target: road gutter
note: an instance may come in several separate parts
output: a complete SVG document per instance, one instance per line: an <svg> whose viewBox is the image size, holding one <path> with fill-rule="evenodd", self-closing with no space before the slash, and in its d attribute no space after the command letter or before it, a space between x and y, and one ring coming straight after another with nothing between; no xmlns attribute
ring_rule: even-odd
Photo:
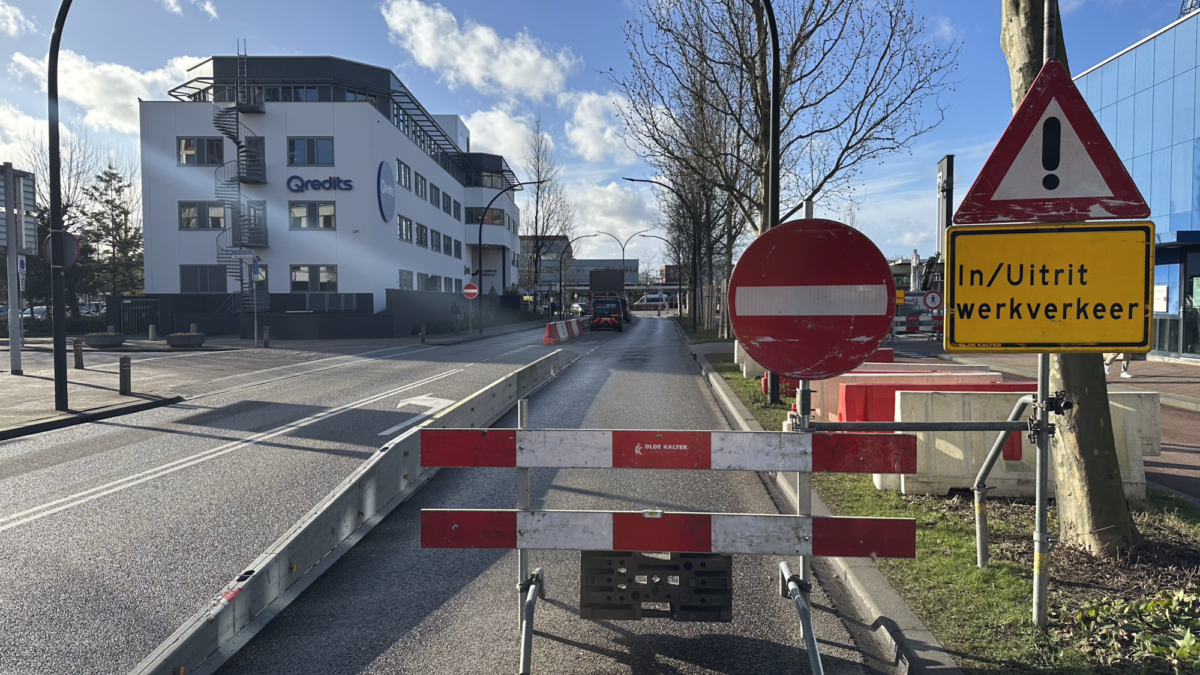
<svg viewBox="0 0 1200 675"><path fill-rule="evenodd" d="M886 656L900 672L912 675L936 674L941 675L962 675L962 671L938 640L912 611L870 559L832 557L820 559L828 564L847 592L864 627L873 633L877 642L889 652ZM761 425L712 366L704 354L693 351L693 357L732 429L743 431L765 431ZM797 503L796 487L788 477L796 474L775 473L764 475L764 483L774 483L794 511ZM812 513L818 516L831 516L831 512L815 492L812 496Z"/></svg>

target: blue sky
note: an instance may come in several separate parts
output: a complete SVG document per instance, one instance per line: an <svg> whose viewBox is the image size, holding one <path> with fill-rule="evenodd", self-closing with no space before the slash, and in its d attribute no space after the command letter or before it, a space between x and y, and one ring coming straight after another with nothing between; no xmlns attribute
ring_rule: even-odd
<svg viewBox="0 0 1200 675"><path fill-rule="evenodd" d="M183 70L203 56L234 53L237 39L246 38L250 54L327 54L392 68L431 112L460 114L471 128L473 149L500 152L516 167L525 129L539 113L556 149L581 234L602 230L625 235L654 226L657 216L651 194L620 180L621 175L650 176L624 144L612 107L616 99L606 72L628 68L621 24L635 18L639 0L576 2L551 1L413 0L349 2L194 0L76 0L64 33L61 72L64 119L96 140L127 151L137 145L137 98L165 98L167 89L183 81ZM887 255L932 251L937 160L948 153L957 155L956 197L961 199L1011 115L1007 69L999 46L1000 0L910 0L928 22L928 40L964 43L954 90L943 97L947 118L936 130L918 139L909 151L867 168L857 182L857 224ZM58 3L41 0L0 0L0 158L10 162L19 137L45 129L44 59ZM1072 70L1078 74L1176 19L1179 0L1060 0ZM619 248L608 236L581 241L585 257L619 257ZM626 254L657 266L664 260L654 239L632 243ZM835 204L828 215L844 212L846 204Z"/></svg>

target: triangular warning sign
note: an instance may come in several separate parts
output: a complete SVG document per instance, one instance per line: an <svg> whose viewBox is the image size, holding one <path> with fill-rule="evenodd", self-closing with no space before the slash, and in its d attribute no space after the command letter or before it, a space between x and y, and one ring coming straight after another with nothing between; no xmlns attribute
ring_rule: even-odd
<svg viewBox="0 0 1200 675"><path fill-rule="evenodd" d="M1128 219L1149 217L1150 209L1061 62L1049 59L1040 72L953 218L954 224L972 224L1010 222L1064 222L1100 219Z"/></svg>

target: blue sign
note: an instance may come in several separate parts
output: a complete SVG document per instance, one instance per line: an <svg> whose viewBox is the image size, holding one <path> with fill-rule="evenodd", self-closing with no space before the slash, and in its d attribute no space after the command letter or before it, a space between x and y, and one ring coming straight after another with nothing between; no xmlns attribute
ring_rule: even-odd
<svg viewBox="0 0 1200 675"><path fill-rule="evenodd" d="M254 256L252 263L252 280L257 281L259 280L259 267L260 259L258 256Z"/></svg>
<svg viewBox="0 0 1200 675"><path fill-rule="evenodd" d="M377 187L378 203L381 216L385 222L389 223L393 220L395 213L396 186L393 172L388 161L381 161L378 170Z"/></svg>
<svg viewBox="0 0 1200 675"><path fill-rule="evenodd" d="M310 190L344 190L348 191L353 189L352 180L338 177L331 177L323 180L319 179L307 180L297 175L292 175L287 180L287 187L291 192L300 193Z"/></svg>

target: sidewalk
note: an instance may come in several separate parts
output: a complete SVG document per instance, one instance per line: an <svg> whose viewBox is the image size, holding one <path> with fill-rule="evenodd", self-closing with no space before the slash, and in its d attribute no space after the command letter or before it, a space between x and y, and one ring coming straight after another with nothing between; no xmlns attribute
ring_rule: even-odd
<svg viewBox="0 0 1200 675"><path fill-rule="evenodd" d="M163 341L133 340L132 347L120 350L85 350L84 370L73 369L73 356L68 349L68 411L54 410L54 372L48 337L44 347L22 350L22 376L9 375L7 347L0 351L0 441L16 437L167 405L188 398L222 392L345 366L372 357L367 354L421 344L420 336L370 340L272 340L271 348L255 348L252 342L231 336L215 336L212 349L186 350L168 348ZM483 335L462 333L427 335L425 345L447 346L543 328L544 320L488 328ZM133 396L121 396L118 392L118 358L131 356Z"/></svg>

